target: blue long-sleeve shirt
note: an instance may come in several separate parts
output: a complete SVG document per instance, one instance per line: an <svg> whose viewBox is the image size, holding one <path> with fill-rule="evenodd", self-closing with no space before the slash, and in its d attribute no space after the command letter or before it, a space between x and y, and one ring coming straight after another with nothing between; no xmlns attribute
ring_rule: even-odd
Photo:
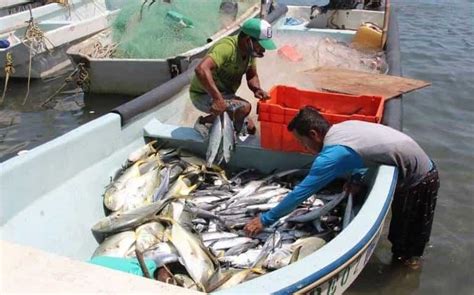
<svg viewBox="0 0 474 295"><path fill-rule="evenodd" d="M312 195L336 178L341 176L347 173L351 173L354 169L359 169L364 167L362 159L356 152L347 146L337 145L332 145L328 146L324 146L322 150L314 161L308 175L304 179L303 181L296 186L294 190L287 195L276 207L260 216L261 221L264 226L268 226L274 223L280 218L286 215L295 209L300 204Z"/></svg>

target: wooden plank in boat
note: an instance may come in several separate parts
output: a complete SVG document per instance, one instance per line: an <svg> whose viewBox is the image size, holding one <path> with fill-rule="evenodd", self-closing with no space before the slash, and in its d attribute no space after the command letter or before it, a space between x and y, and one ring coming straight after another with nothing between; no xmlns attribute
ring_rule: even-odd
<svg viewBox="0 0 474 295"><path fill-rule="evenodd" d="M309 78L313 82L315 87L326 91L333 92L356 95L375 95L384 97L385 100L396 97L402 94L406 93L429 86L431 83L424 81L389 75L368 73L351 70L342 69L327 67L320 67L303 72L305 78Z"/></svg>

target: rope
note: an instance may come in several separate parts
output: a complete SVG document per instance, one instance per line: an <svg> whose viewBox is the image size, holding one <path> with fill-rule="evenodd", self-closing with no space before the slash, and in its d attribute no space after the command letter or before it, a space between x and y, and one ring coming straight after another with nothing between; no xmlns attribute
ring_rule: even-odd
<svg viewBox="0 0 474 295"><path fill-rule="evenodd" d="M25 105L27 100L29 96L30 89L31 75L31 71L33 54L35 54L45 48L49 51L50 50L47 46L46 42L47 40L54 49L54 44L46 37L39 27L34 21L33 17L30 9L30 20L28 21L28 25L22 43L29 47L29 61L28 76L27 91L23 101L22 105Z"/></svg>
<svg viewBox="0 0 474 295"><path fill-rule="evenodd" d="M79 63L78 66L79 72L78 76L77 85L81 87L85 92L89 87L90 80L89 79L89 74L86 68L85 67L84 63Z"/></svg>
<svg viewBox="0 0 474 295"><path fill-rule="evenodd" d="M2 105L5 97L9 79L10 75L14 74L15 70L13 66L13 56L11 52L7 52L5 61L5 65L4 69L5 73L5 83L3 93L1 98L0 99L0 106Z"/></svg>
<svg viewBox="0 0 474 295"><path fill-rule="evenodd" d="M59 87L57 91L45 100L41 105L41 107L42 107L51 101L68 83L72 82L73 78L73 76L77 74L79 71L79 65L65 80L63 84Z"/></svg>
<svg viewBox="0 0 474 295"><path fill-rule="evenodd" d="M43 107L47 104L57 95L63 90L65 86L74 80L74 76L77 76L76 83L76 85L81 87L83 88L87 88L88 78L88 73L86 69L85 68L83 63L79 63L71 74L66 77L64 82L63 83L58 89L58 90L49 97L42 103L41 102L41 107Z"/></svg>
<svg viewBox="0 0 474 295"><path fill-rule="evenodd" d="M112 56L115 52L119 45L118 43L115 43L104 45L99 41L97 41L94 45L93 50L89 55L90 57L95 58L108 58Z"/></svg>

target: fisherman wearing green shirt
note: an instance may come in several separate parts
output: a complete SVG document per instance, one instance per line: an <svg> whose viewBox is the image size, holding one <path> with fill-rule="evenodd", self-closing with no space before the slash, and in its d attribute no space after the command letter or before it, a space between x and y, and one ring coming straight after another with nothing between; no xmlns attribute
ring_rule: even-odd
<svg viewBox="0 0 474 295"><path fill-rule="evenodd" d="M272 33L271 26L267 21L255 18L246 21L242 26L241 32L236 36L225 37L214 44L209 50L204 58L197 67L191 83L190 92L191 101L198 110L208 114L204 117L200 116L196 122L195 129L205 138L209 132L205 124L212 124L216 116L226 111L233 119L236 132L241 130L246 117L250 114L252 104L235 94L240 86L243 74L246 74L247 85L257 99L269 99L268 94L260 86L259 78L257 73L256 58L263 57L265 50L275 50L276 46L272 39ZM253 135L256 130L254 123L248 119L247 131Z"/></svg>

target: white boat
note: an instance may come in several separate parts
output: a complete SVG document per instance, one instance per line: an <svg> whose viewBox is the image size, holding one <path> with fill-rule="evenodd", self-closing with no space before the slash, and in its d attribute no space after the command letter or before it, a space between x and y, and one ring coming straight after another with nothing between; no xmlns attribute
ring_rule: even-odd
<svg viewBox="0 0 474 295"><path fill-rule="evenodd" d="M147 139L154 138L204 155L207 145L191 127L197 115L189 100L188 87L193 71L192 67L177 77L111 112L35 149L0 164L1 194L2 209L1 214L1 239L74 259L66 261L62 258L29 249L28 256L20 252L26 249L21 246L8 244L13 260L25 261L25 257L33 257L42 264L34 269L41 269L41 273L31 271L6 273L7 279L14 276L18 282L28 282L30 286L16 285L16 290L28 291L30 287L45 291L54 290L59 283L54 280L54 276L68 275L69 291L85 292L114 291L113 282L118 284L126 277L118 277L114 271L103 269L95 279L87 277L87 288L78 282L83 278L79 273L70 271L78 269L92 271L83 261L88 259L97 245L90 229L103 215L101 196L110 178L130 152L143 145ZM318 251L288 266L219 292L223 294L290 293L342 294L358 276L371 256L379 238L390 206L397 179L397 171L395 167L381 166L374 171L365 203L350 225ZM268 173L276 167L280 170L302 167L314 158L305 154L280 152L261 149L258 138L237 144L230 166L237 168L255 168ZM398 34L396 22L392 14L386 53L392 75L400 75ZM384 123L399 129L401 115L399 108L401 103L399 98L389 101L385 107ZM138 288L146 286L146 292L181 293L189 290L173 288L157 282L152 285L144 278L142 284L133 281ZM31 275L42 278L41 284L30 280ZM308 30L308 34L320 34L320 32ZM260 79L269 81L272 77L266 76ZM101 276L107 276L106 284Z"/></svg>
<svg viewBox="0 0 474 295"><path fill-rule="evenodd" d="M114 94L120 94L134 96L140 95L168 81L180 73L186 70L193 59L202 57L209 48L218 40L223 37L234 34L239 30L240 26L245 20L257 16L260 10L257 4L249 8L240 15L237 19L208 38L208 43L185 52L178 52L172 56L164 58L123 58L97 57L90 54L91 50L99 45L105 47L112 43L112 36L111 31L105 31L94 36L68 49L67 53L76 65L82 63L87 73L88 79L87 83L84 83L83 90L87 93ZM134 72L134 76L129 74Z"/></svg>
<svg viewBox="0 0 474 295"><path fill-rule="evenodd" d="M116 12L105 0L71 0L66 6L61 4L53 3L32 9L30 16L30 11L25 11L0 18L0 39L8 39L10 47L0 49L0 64L6 65L8 54L15 72L9 76L24 78L24 77L41 78L47 77L55 72L65 68L71 64L65 52L69 45L108 27ZM44 35L40 42L25 39L25 34L28 30L36 36ZM28 25L32 16L37 30L32 30ZM5 77L5 71L0 71L0 77Z"/></svg>

